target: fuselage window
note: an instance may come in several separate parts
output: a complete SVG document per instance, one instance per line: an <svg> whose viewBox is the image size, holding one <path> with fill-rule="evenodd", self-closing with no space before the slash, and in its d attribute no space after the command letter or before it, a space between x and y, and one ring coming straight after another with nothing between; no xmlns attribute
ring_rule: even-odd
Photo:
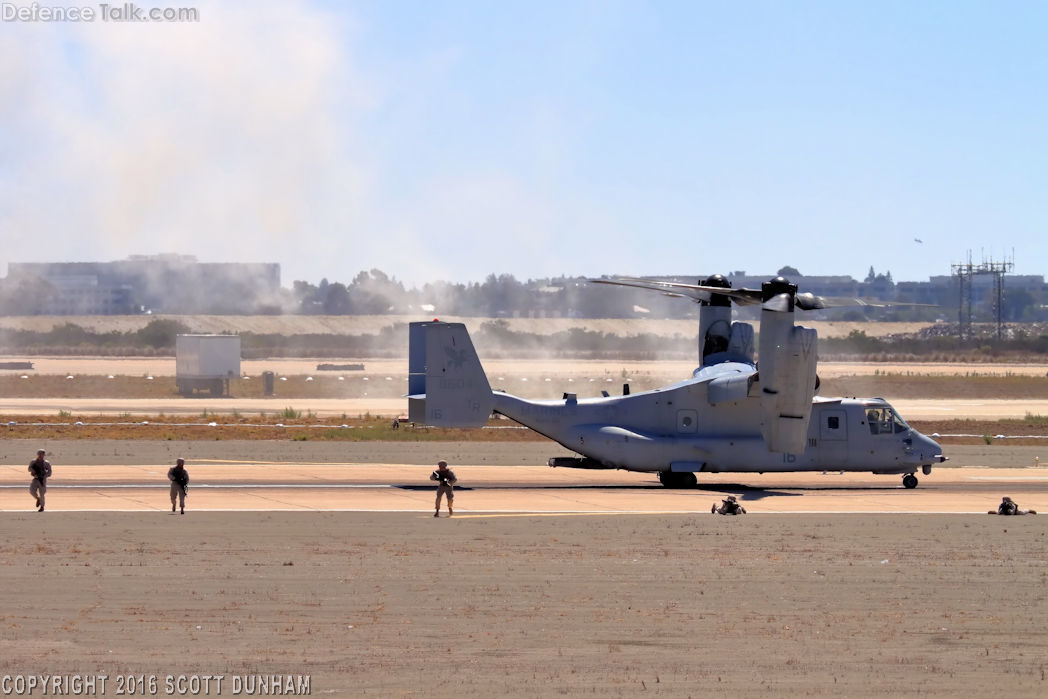
<svg viewBox="0 0 1048 699"><path fill-rule="evenodd" d="M835 416L827 417L827 427L834 430L839 429L839 417Z"/></svg>

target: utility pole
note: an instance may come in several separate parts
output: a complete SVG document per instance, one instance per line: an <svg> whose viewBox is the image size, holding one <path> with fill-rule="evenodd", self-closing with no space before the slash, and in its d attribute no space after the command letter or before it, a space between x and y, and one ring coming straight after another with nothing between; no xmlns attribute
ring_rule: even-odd
<svg viewBox="0 0 1048 699"><path fill-rule="evenodd" d="M967 262L951 264L952 275L957 277L959 292L958 314L959 324L959 336L961 340L970 340L972 336L972 299L974 276L993 275L992 308L996 324L996 333L998 341L1003 337L1004 275L1014 269L1014 260L997 261L984 259L980 264L973 264L970 249L967 253Z"/></svg>

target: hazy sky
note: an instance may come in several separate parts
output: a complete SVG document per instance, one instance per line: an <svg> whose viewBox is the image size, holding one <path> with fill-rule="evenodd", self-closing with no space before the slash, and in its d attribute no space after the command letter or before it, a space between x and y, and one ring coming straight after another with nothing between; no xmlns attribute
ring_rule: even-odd
<svg viewBox="0 0 1048 699"><path fill-rule="evenodd" d="M285 286L295 279L348 281L360 270L378 268L411 286L437 280L478 281L495 272L527 279L554 275L766 273L791 264L803 273L865 276L870 266L901 281L945 274L972 249L974 259L1014 257L1016 274L1048 274L1048 84L1048 2L839 2L539 2L211 2L179 0L141 8L196 7L200 21L181 23L55 22L0 21L0 274L11 261L92 261L168 252L196 255L201 261L280 262Z"/></svg>

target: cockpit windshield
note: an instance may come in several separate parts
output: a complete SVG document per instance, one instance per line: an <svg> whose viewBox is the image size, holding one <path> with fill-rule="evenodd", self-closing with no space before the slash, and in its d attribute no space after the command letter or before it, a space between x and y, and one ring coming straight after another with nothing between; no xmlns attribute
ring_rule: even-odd
<svg viewBox="0 0 1048 699"><path fill-rule="evenodd" d="M909 430L910 427L894 408L891 408L893 419L896 426L896 432Z"/></svg>
<svg viewBox="0 0 1048 699"><path fill-rule="evenodd" d="M866 408L866 416L870 431L872 435L900 433L908 431L910 429L908 425L896 411L889 406L876 406Z"/></svg>

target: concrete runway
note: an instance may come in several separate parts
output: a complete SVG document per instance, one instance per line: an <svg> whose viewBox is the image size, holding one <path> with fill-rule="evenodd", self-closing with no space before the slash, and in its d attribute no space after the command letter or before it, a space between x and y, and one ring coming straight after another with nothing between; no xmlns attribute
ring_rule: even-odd
<svg viewBox="0 0 1048 699"><path fill-rule="evenodd" d="M279 397L266 399L210 398L131 399L111 398L20 398L2 397L0 401L0 415L47 415L64 411L78 415L101 414L159 415L200 415L206 411L210 413L231 414L235 411L244 415L278 412L290 403L295 409L322 417L367 414L390 417L407 414L407 398L314 399L310 398L287 399ZM906 420L961 419L993 419L1022 418L1029 414L1041 415L1048 414L1048 400L977 399L911 400L899 399L890 402Z"/></svg>
<svg viewBox="0 0 1048 699"><path fill-rule="evenodd" d="M48 415L64 411L78 415L105 415L124 414L145 416L162 414L171 415L231 414L235 412L246 415L265 413L272 416L290 405L303 413L309 411L320 417L368 414L391 417L407 414L407 398L316 399L279 397L252 399L226 398L186 398L174 397L166 399L90 398L20 398L2 397L0 401L0 415Z"/></svg>
<svg viewBox="0 0 1048 699"><path fill-rule="evenodd" d="M711 505L728 494L735 494L750 513L982 513L995 508L1003 495L1009 495L1025 509L1036 509L1048 515L1048 468L940 468L921 478L919 487L910 491L901 487L901 477L857 473L699 474L700 487L688 490L664 489L653 475L615 471L584 471L533 466L455 465L458 481L455 517L473 516L683 513L708 513ZM202 461L192 464L187 514L197 511L267 512L294 511L428 512L433 510L434 486L428 481L429 467L398 464L281 463L252 461ZM63 464L48 486L47 511L107 511L170 512L166 465L152 464L111 466ZM0 512L33 510L25 465L0 467Z"/></svg>

